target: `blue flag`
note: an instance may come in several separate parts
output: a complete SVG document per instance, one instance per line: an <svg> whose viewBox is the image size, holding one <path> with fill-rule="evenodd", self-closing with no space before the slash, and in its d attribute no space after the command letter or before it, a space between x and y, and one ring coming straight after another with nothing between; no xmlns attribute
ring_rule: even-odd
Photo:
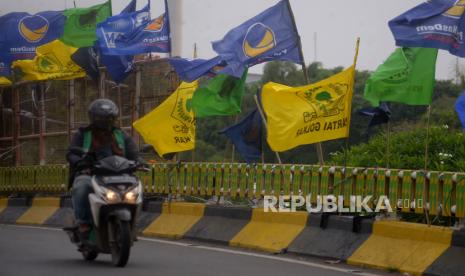
<svg viewBox="0 0 465 276"><path fill-rule="evenodd" d="M212 77L216 75L218 71L222 70L225 67L226 63L222 61L220 57L218 56L209 60L200 59L190 60L182 58L170 58L169 61L182 81L188 82L192 82L203 76L207 76Z"/></svg>
<svg viewBox="0 0 465 276"><path fill-rule="evenodd" d="M456 111L459 118L462 124L463 129L465 130L465 91L457 100L455 106Z"/></svg>
<svg viewBox="0 0 465 276"><path fill-rule="evenodd" d="M113 80L118 84L124 81L131 72L133 68L134 60L134 55L107 55L102 53L102 49L98 47L100 43L96 42L96 47L100 53L100 62L106 67L107 71ZM132 0L122 11L119 15L125 15L127 16L132 13L135 13L136 7L136 0ZM124 25L126 21L112 21L110 17L107 21L111 21L116 26L120 24ZM120 26L121 30L125 28L124 26ZM104 24L106 21L101 23ZM144 15L141 16L144 18ZM150 5L147 6L150 7Z"/></svg>
<svg viewBox="0 0 465 276"><path fill-rule="evenodd" d="M4 54L9 56L7 59L11 61L23 59L33 59L36 54L36 47L40 46L59 38L63 35L64 27L66 19L62 11L45 11L33 15L23 12L13 12L0 17L0 42L2 54L2 59Z"/></svg>
<svg viewBox="0 0 465 276"><path fill-rule="evenodd" d="M137 11L136 10L137 0L132 0L121 12L120 14L125 14L129 13Z"/></svg>
<svg viewBox="0 0 465 276"><path fill-rule="evenodd" d="M464 37L465 19L463 15L465 11L465 1L447 0L431 0L415 7L390 21L389 26L396 40L396 46L413 47L434 48L446 50L455 56L465 57Z"/></svg>
<svg viewBox="0 0 465 276"><path fill-rule="evenodd" d="M264 62L274 60L284 60L298 63L302 63L298 45L300 39L290 13L286 0L282 0L274 6L268 9L237 27L231 30L225 35L223 39L212 43L213 48L228 65L218 73L228 74L237 77L241 77L245 68Z"/></svg>
<svg viewBox="0 0 465 276"><path fill-rule="evenodd" d="M10 55L6 54L6 52L2 49L2 45L0 43L0 76L7 76L11 75L11 64Z"/></svg>
<svg viewBox="0 0 465 276"><path fill-rule="evenodd" d="M101 23L97 24L97 35L99 46L103 54L110 55L131 55L154 52L169 53L171 48L170 41L170 32L168 8L165 0L165 13L155 19L150 20L149 5L139 11L127 14L122 14L108 18L107 20Z"/></svg>
<svg viewBox="0 0 465 276"><path fill-rule="evenodd" d="M219 132L222 134L225 134L232 142L239 153L247 163L254 163L258 162L261 156L262 148L262 135L263 131L262 124L262 120L259 113L257 108L238 123Z"/></svg>
<svg viewBox="0 0 465 276"><path fill-rule="evenodd" d="M106 67L109 74L116 83L118 84L124 81L131 72L133 68L134 62L134 56L119 56L101 55L100 60Z"/></svg>
<svg viewBox="0 0 465 276"><path fill-rule="evenodd" d="M381 103L379 107L375 107L363 108L358 111L360 115L372 117L369 123L368 128L369 129L374 126L387 123L390 119L391 115L391 112L387 103L383 102L384 103Z"/></svg>

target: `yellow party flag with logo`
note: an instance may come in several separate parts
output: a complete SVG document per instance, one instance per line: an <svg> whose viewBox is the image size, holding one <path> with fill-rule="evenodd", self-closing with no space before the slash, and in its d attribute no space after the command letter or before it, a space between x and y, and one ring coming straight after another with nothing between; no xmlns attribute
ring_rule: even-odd
<svg viewBox="0 0 465 276"><path fill-rule="evenodd" d="M8 78L4 77L0 77L0 86L8 86L12 84L12 83Z"/></svg>
<svg viewBox="0 0 465 276"><path fill-rule="evenodd" d="M355 64L344 71L319 82L314 84L298 87L290 87L272 82L265 84L262 90L262 104L267 120L267 141L273 151L279 152L288 150L300 145L309 144L346 137L348 138L351 115L351 107L355 70Z"/></svg>
<svg viewBox="0 0 465 276"><path fill-rule="evenodd" d="M79 49L65 44L59 40L55 40L36 48L36 57L32 60L22 60L14 61L12 65L15 74L20 81L52 80L65 80L84 77L86 75L85 71L71 60L71 56Z"/></svg>
<svg viewBox="0 0 465 276"><path fill-rule="evenodd" d="M182 82L178 89L156 108L142 118L133 123L134 127L143 138L145 142L153 146L157 153L162 156L168 153L185 151L194 149L195 145L195 118L191 103L192 97L195 91L198 87L198 80L191 83Z"/></svg>

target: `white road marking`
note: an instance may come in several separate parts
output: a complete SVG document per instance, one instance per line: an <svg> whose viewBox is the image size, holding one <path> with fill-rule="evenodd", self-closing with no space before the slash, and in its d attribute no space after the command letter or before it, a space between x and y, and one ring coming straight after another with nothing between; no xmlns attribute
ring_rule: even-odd
<svg viewBox="0 0 465 276"><path fill-rule="evenodd" d="M287 258L257 253L240 251L238 250L222 248L214 247L203 245L198 245L192 246L195 244L184 242L179 242L153 238L141 237L139 235L138 239L143 241L166 244L177 246L188 247L193 248L213 251L232 254L239 255L248 256L272 260L289 263L297 264L312 267L346 273L350 273L355 275L370 276L375 276L379 274L370 273L359 270L353 269L339 268L334 266L326 265L309 261L303 261ZM54 231L64 231L59 228L53 228L37 226L21 225L0 224L0 226L14 227L21 228L36 229Z"/></svg>

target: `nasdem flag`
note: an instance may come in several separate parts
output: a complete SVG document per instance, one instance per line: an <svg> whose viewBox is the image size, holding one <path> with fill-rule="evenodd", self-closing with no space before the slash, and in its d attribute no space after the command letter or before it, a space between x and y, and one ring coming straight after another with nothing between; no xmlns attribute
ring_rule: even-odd
<svg viewBox="0 0 465 276"><path fill-rule="evenodd" d="M302 60L298 47L300 38L296 30L287 1L283 0L261 13L228 32L223 39L212 43L213 48L227 65L224 69L219 72L240 78L246 68L263 62L274 60L285 60L301 64Z"/></svg>
<svg viewBox="0 0 465 276"><path fill-rule="evenodd" d="M143 138L145 142L153 146L159 156L163 157L166 153L180 152L194 149L195 145L195 119L191 104L191 100L194 93L198 86L198 81L190 83L181 83L177 90L156 108L142 118L134 122L133 126Z"/></svg>
<svg viewBox="0 0 465 276"><path fill-rule="evenodd" d="M17 12L9 13L0 17L0 42L1 58L11 61L22 59L31 59L35 57L37 47L59 38L63 35L65 21L66 19L62 11L44 11L32 15L24 12Z"/></svg>
<svg viewBox="0 0 465 276"><path fill-rule="evenodd" d="M464 37L465 21L463 15L465 11L465 0L430 0L419 5L391 20L389 25L398 46L409 47L416 47L433 48L446 50L455 56L465 57Z"/></svg>
<svg viewBox="0 0 465 276"><path fill-rule="evenodd" d="M133 68L134 60L134 55L107 55L102 53L102 49L98 46L102 45L97 41L95 44L95 48L97 48L100 53L100 60L102 64L106 67L109 74L113 80L117 83L123 82L126 77L130 74ZM102 26L113 26L117 30L122 31L126 28L131 27L132 21L130 24L126 19L131 19L131 13L139 14L141 13L135 13L136 4L136 0L132 0L128 5L119 15L115 21L114 18L116 17L111 17L102 23L98 23L97 35L101 29ZM142 15L141 21L143 21L146 15ZM113 37L114 36L119 34L113 33ZM97 36L100 38L101 36Z"/></svg>
<svg viewBox="0 0 465 276"><path fill-rule="evenodd" d="M213 58L208 60L200 59L189 60L184 58L170 58L169 61L171 65L174 69L182 81L191 82L196 80L203 76L214 76L227 65L219 56Z"/></svg>
<svg viewBox="0 0 465 276"><path fill-rule="evenodd" d="M352 66L347 69L339 73L317 83L300 87L291 87L271 82L264 85L262 89L262 104L267 120L267 141L273 151L281 152L291 149L300 145L316 143L346 137L349 135L349 130L351 115L351 107L355 70L355 66Z"/></svg>
<svg viewBox="0 0 465 276"><path fill-rule="evenodd" d="M133 13L121 14L110 18L104 22L98 25L97 32L98 42L102 53L108 55L131 55L154 52L169 53L171 48L169 18L166 1L165 3L166 11L156 19L150 20L150 6L148 5L141 10Z"/></svg>

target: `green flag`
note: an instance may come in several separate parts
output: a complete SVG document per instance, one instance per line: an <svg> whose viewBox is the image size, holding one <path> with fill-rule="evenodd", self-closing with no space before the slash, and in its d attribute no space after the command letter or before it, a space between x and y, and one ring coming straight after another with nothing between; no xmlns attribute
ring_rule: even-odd
<svg viewBox="0 0 465 276"><path fill-rule="evenodd" d="M213 78L207 85L196 90L192 99L192 106L196 117L198 118L212 116L222 116L235 115L241 113L241 104L245 89L245 83L247 75L247 71L246 69L240 79L232 76L221 74Z"/></svg>
<svg viewBox="0 0 465 276"><path fill-rule="evenodd" d="M435 67L438 50L430 48L407 48L406 47L396 49L383 64L379 66L366 83L364 94L365 99L371 102L372 106L379 106L381 102L398 102L410 105L428 105L432 102L432 97L435 81Z"/></svg>
<svg viewBox="0 0 465 276"><path fill-rule="evenodd" d="M65 10L64 14L67 18L64 28L64 33L61 40L68 45L79 48L92 46L97 39L96 36L96 27L97 23L102 22L111 15L111 1L106 1L108 2L87 8L74 8Z"/></svg>

